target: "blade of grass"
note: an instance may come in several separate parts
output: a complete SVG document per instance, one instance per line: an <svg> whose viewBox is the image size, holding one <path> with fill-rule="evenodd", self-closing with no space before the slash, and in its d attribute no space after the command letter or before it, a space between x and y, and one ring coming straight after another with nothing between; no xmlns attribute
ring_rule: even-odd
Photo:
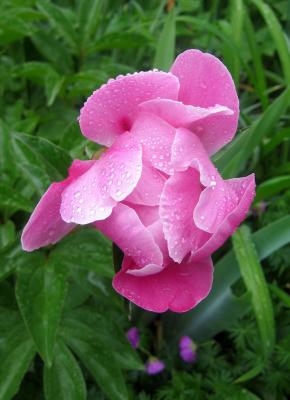
<svg viewBox="0 0 290 400"><path fill-rule="evenodd" d="M288 87L266 110L252 126L245 133L241 134L224 149L213 157L213 161L224 177L225 178L229 178L237 175L244 167L247 161L252 154L255 147L260 144L263 138L267 135L272 132L281 117L290 105L290 87Z"/></svg>
<svg viewBox="0 0 290 400"><path fill-rule="evenodd" d="M260 99L264 111L267 107L269 102L266 90L267 87L263 63L262 62L260 50L256 40L255 30L247 10L245 7L245 31L247 40L253 63L254 70L254 74L255 78L253 84Z"/></svg>
<svg viewBox="0 0 290 400"><path fill-rule="evenodd" d="M290 54L285 35L279 22L279 21L270 6L261 0L251 0L257 7L264 19L267 25L275 43L276 48L279 56L285 79L286 82L289 86L290 82Z"/></svg>
<svg viewBox="0 0 290 400"><path fill-rule="evenodd" d="M265 200L280 192L289 188L290 188L290 175L285 175L287 176L277 176L266 181L259 185L256 192L255 203L257 203L262 200Z"/></svg>
<svg viewBox="0 0 290 400"><path fill-rule="evenodd" d="M175 29L175 10L173 6L168 13L165 18L164 25L158 40L157 45L154 61L154 67L164 71L169 71L170 67L173 62L175 53L175 38L176 34Z"/></svg>
<svg viewBox="0 0 290 400"><path fill-rule="evenodd" d="M272 353L275 343L275 324L273 308L267 284L251 234L250 229L245 225L238 229L236 233L233 236L233 246L236 258L238 262L242 278L249 293L251 294L252 304L260 334L262 349L262 353L265 359Z"/></svg>

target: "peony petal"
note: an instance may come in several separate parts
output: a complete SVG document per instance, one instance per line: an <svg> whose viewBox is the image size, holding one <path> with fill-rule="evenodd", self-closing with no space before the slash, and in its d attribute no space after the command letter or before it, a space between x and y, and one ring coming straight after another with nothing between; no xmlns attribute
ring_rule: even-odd
<svg viewBox="0 0 290 400"><path fill-rule="evenodd" d="M199 230L195 225L193 219L193 211L199 199L200 194L202 190L199 180L199 176L198 172L192 169L188 169L187 171L178 173L168 179L165 185L160 202L160 215L163 225L164 234L168 244L169 255L176 262L181 263L185 256L193 249L198 247L200 238L199 234Z"/></svg>
<svg viewBox="0 0 290 400"><path fill-rule="evenodd" d="M69 170L69 178L68 178L61 182L51 184L40 200L33 212L23 231L21 239L23 249L26 251L32 251L50 244L53 244L57 242L74 228L75 224L69 224L63 221L60 214L61 198L62 193L66 188L70 184L81 174L87 171L92 164L92 161L85 161L75 160Z"/></svg>
<svg viewBox="0 0 290 400"><path fill-rule="evenodd" d="M126 267L117 273L113 280L113 286L116 291L133 303L149 311L160 313L169 310L176 312L186 312L194 307L208 295L212 285L213 269L211 258L207 258L196 262L188 262L180 264L172 264L157 274L140 277L130 275L126 271Z"/></svg>
<svg viewBox="0 0 290 400"><path fill-rule="evenodd" d="M232 115L213 115L201 121L194 126L194 131L201 139L208 153L213 154L227 143L231 141L236 131L238 122L239 110L239 102L233 80L229 72L222 62L212 55L198 50L187 50L177 57L170 71L179 78L180 88L178 100L185 104L205 108L212 107L218 104L227 107L234 112Z"/></svg>
<svg viewBox="0 0 290 400"><path fill-rule="evenodd" d="M101 232L112 240L123 252L126 256L132 258L134 261L135 269L140 269L150 264L154 264L158 266L162 266L163 260L162 254L158 246L155 242L153 236L147 228L143 225L135 211L126 205L119 203L113 210L111 215L105 220L95 222L94 224Z"/></svg>
<svg viewBox="0 0 290 400"><path fill-rule="evenodd" d="M142 144L143 152L143 160L148 162L155 168L167 174L172 174L173 170L170 163L171 155L171 149L174 139L175 133L175 129L161 119L149 113L141 113L134 123L131 131L135 138Z"/></svg>
<svg viewBox="0 0 290 400"><path fill-rule="evenodd" d="M141 176L137 185L133 191L126 199L126 201L131 203L150 206L154 206L159 204L161 193L166 179L164 175L147 163L145 161L142 166L142 172Z"/></svg>
<svg viewBox="0 0 290 400"><path fill-rule="evenodd" d="M140 104L139 106L140 110L147 112L152 113L165 121L171 125L177 128L183 127L194 130L196 123L209 117L215 115L233 115L233 111L228 108L229 107L218 105L218 104L212 107L204 108L190 105L186 105L181 102L176 101L168 99L153 99Z"/></svg>
<svg viewBox="0 0 290 400"><path fill-rule="evenodd" d="M126 198L133 190L136 186L141 175L142 165L142 150L131 135L127 133L118 138L113 146L103 154L101 158L95 162L91 168L65 190L62 197L61 214L64 221L82 224L86 224L107 218L111 213L117 202Z"/></svg>
<svg viewBox="0 0 290 400"><path fill-rule="evenodd" d="M123 201L122 204L125 204L134 210L137 214L139 218L144 226L148 226L159 220L159 206L147 206L136 204L130 203L126 201Z"/></svg>
<svg viewBox="0 0 290 400"><path fill-rule="evenodd" d="M159 97L173 99L177 99L179 87L178 79L170 73L154 71L148 71L118 77L114 80L110 80L104 85L93 93L88 99L81 110L79 121L83 135L92 140L103 145L108 146L112 145L117 136L130 129L137 112L138 104L145 101Z"/></svg>
<svg viewBox="0 0 290 400"><path fill-rule="evenodd" d="M236 178L225 181L225 185L227 185L232 193L237 197L236 201L236 205L234 209L226 213L224 219L220 224L216 231L209 237L206 234L202 240L202 244L198 250L192 251L192 257L198 259L207 256L215 251L229 238L245 218L252 202L255 196L255 178L254 173L244 178Z"/></svg>
<svg viewBox="0 0 290 400"><path fill-rule="evenodd" d="M215 186L221 179L220 175L211 161L200 140L196 135L187 129L181 128L176 130L176 133L172 147L171 163L175 170L180 171L184 171L190 166L196 169L200 172L200 181L205 186Z"/></svg>

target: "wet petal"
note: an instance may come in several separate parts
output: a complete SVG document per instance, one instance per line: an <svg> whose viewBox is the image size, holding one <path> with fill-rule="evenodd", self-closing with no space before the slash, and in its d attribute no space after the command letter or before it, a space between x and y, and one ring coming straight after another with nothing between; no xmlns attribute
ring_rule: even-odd
<svg viewBox="0 0 290 400"><path fill-rule="evenodd" d="M212 283L213 269L211 259L207 258L196 262L188 262L180 264L172 264L164 269L159 273L141 277L133 276L127 273L125 267L113 278L113 286L116 291L135 304L149 311L160 313L169 310L176 312L186 312L194 307L207 296L211 288Z"/></svg>
<svg viewBox="0 0 290 400"><path fill-rule="evenodd" d="M67 223L63 221L60 214L61 196L66 187L74 181L81 174L87 171L92 164L92 161L85 161L75 160L69 170L69 178L68 178L61 182L51 184L47 191L44 194L35 208L23 231L21 239L23 249L27 251L32 251L44 246L58 242L63 237L75 227L75 224Z"/></svg>
<svg viewBox="0 0 290 400"><path fill-rule="evenodd" d="M223 220L217 228L217 229L209 238L206 234L202 240L202 244L198 250L192 252L192 256L196 258L202 258L212 253L220 247L234 232L244 219L245 219L251 204L255 196L255 176L253 174L246 177L231 179L224 182L229 188L231 194L237 197L235 198L236 206L231 210L226 212Z"/></svg>
<svg viewBox="0 0 290 400"><path fill-rule="evenodd" d="M199 181L199 173L191 168L186 171L178 173L168 179L166 183L161 197L160 206L160 215L163 225L164 234L168 244L169 256L175 261L180 263L188 253L199 246L199 230L195 225L193 219L193 212L195 207L198 202L202 188Z"/></svg>
<svg viewBox="0 0 290 400"><path fill-rule="evenodd" d="M173 170L170 163L171 155L171 149L174 139L175 133L175 129L161 119L149 113L142 113L135 121L131 131L134 136L142 144L143 152L143 159L151 164L155 168L167 174L172 174Z"/></svg>
<svg viewBox="0 0 290 400"><path fill-rule="evenodd" d="M105 220L95 222L94 224L100 231L114 242L123 252L126 256L134 260L134 269L140 269L147 266L147 265L154 264L158 267L162 267L163 259L162 254L151 233L141 222L136 212L131 208L123 204L119 203L113 210L111 215Z"/></svg>
<svg viewBox="0 0 290 400"><path fill-rule="evenodd" d="M121 76L114 80L113 79L92 94L88 99L81 110L79 121L83 135L92 140L103 145L108 146L112 145L117 136L130 129L137 112L138 104L145 101L159 97L173 99L177 99L179 87L178 79L173 75L169 73L154 71L148 71Z"/></svg>
<svg viewBox="0 0 290 400"><path fill-rule="evenodd" d="M211 115L207 120L203 120L194 127L194 131L201 139L208 153L213 154L227 143L231 141L236 131L237 127L239 112L239 103L234 83L229 72L222 62L212 55L198 50L187 50L177 57L170 71L179 78L180 88L178 100L187 105L191 105L205 108L212 107L218 104L227 107L234 112L232 115Z"/></svg>
<svg viewBox="0 0 290 400"><path fill-rule="evenodd" d="M95 161L93 166L84 174L65 190L62 197L61 214L64 221L82 224L86 224L107 218L111 213L117 202L123 200L131 193L138 183L142 170L142 153L141 146L137 144L131 134L126 134L121 136L109 150L107 150L99 160Z"/></svg>
<svg viewBox="0 0 290 400"><path fill-rule="evenodd" d="M159 204L161 193L166 179L164 175L150 165L144 162L142 166L142 172L141 176L137 185L133 191L126 199L126 201L131 203L150 206L154 206Z"/></svg>

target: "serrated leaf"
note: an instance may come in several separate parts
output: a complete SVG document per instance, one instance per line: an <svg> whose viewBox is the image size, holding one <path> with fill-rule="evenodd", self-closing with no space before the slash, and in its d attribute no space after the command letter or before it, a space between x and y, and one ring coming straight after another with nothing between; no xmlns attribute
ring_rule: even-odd
<svg viewBox="0 0 290 400"><path fill-rule="evenodd" d="M61 264L56 264L53 260L44 261L41 263L28 264L17 269L16 296L18 304L26 326L32 337L35 343L39 353L47 365L51 367L54 353L54 349L57 331L67 288L66 274Z"/></svg>
<svg viewBox="0 0 290 400"><path fill-rule="evenodd" d="M56 345L54 362L51 368L44 366L44 384L45 400L86 400L87 397L86 392L86 386L82 372L75 358L65 344L60 341L58 341Z"/></svg>
<svg viewBox="0 0 290 400"><path fill-rule="evenodd" d="M1 361L0 366L0 396L1 400L10 400L17 392L24 375L29 367L35 354L35 347L33 342L26 332L20 316L17 312L10 310L0 309L0 357Z"/></svg>

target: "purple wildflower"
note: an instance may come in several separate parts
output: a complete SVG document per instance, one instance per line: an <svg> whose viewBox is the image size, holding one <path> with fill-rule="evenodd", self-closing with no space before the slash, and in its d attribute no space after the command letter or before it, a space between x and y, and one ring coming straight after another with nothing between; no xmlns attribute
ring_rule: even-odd
<svg viewBox="0 0 290 400"><path fill-rule="evenodd" d="M193 363L197 360L196 346L192 339L191 338L187 336L182 336L179 342L179 354L183 361L189 363Z"/></svg>
<svg viewBox="0 0 290 400"><path fill-rule="evenodd" d="M160 372L164 370L165 366L165 364L160 360L156 358L151 357L148 361L146 365L146 370L147 374L151 375L155 375L160 373Z"/></svg>
<svg viewBox="0 0 290 400"><path fill-rule="evenodd" d="M136 349L139 345L140 340L139 333L138 329L135 327L131 327L127 332L126 336L130 343L133 348Z"/></svg>

